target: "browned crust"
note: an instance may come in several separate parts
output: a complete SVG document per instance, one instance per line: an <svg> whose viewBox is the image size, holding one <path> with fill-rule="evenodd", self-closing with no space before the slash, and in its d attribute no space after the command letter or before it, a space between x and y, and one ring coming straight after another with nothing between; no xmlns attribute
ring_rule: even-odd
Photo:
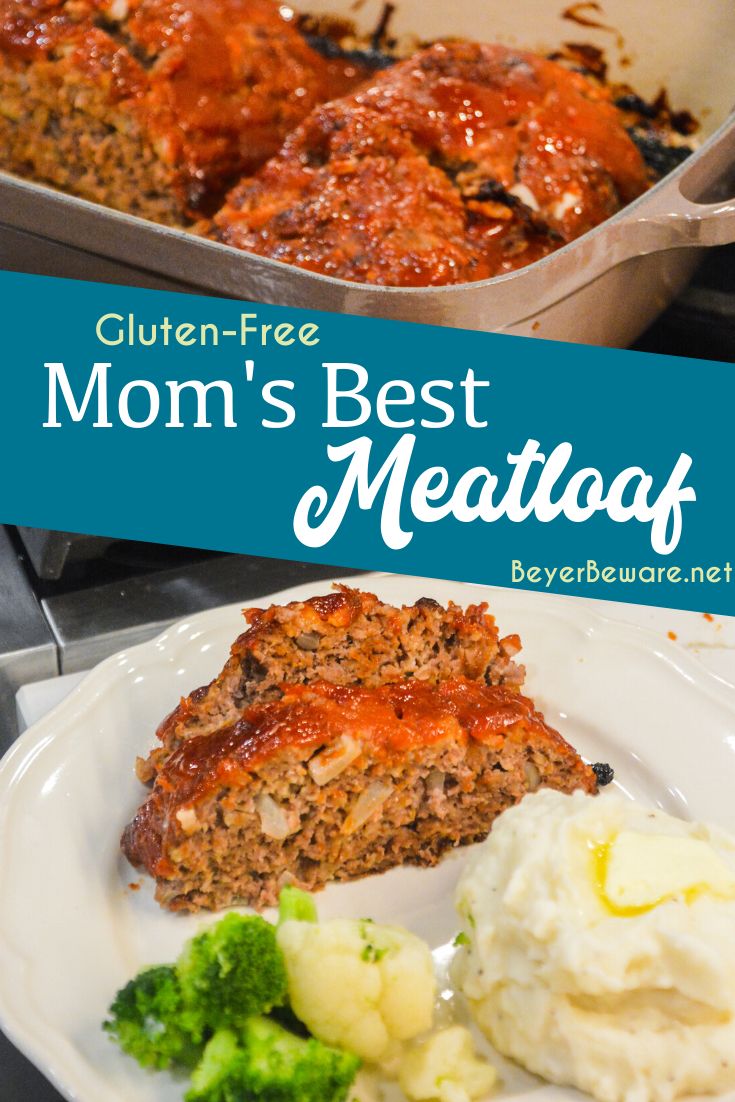
<svg viewBox="0 0 735 1102"><path fill-rule="evenodd" d="M250 627L233 643L229 660L217 678L188 695L162 723L157 732L161 745L137 768L142 781L150 781L163 760L187 738L210 734L237 720L243 708L259 700L278 698L281 683L306 683L321 679L340 684L374 685L407 677L435 682L456 674L485 682L519 686L524 669L513 661L521 646L517 634L500 639L496 625L484 602L464 609L450 601L446 608L427 598L399 608L381 602L375 594L339 585L332 593L267 609L251 608L243 612Z"/></svg>
<svg viewBox="0 0 735 1102"><path fill-rule="evenodd" d="M311 48L275 0L0 0L0 166L100 203L162 222L183 225L215 207L228 187L244 172L252 172L277 150L284 138L315 104L353 88L365 75L357 66L326 59Z"/></svg>
<svg viewBox="0 0 735 1102"><path fill-rule="evenodd" d="M382 71L367 86L346 97L315 108L257 175L240 181L214 219L213 235L225 243L326 275L359 282L399 286L437 286L486 279L534 262L603 221L644 191L651 182L642 157L626 130L607 88L538 55L499 44L454 41L439 42Z"/></svg>

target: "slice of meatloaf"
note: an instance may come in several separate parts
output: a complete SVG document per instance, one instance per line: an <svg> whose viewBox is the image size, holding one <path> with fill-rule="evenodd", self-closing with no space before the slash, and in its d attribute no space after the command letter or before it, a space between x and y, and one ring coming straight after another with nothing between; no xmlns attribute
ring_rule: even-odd
<svg viewBox="0 0 735 1102"><path fill-rule="evenodd" d="M286 882L314 891L335 880L353 879L403 864L434 865L447 849L484 839L495 817L529 791L545 785L564 791L596 791L596 775L558 733L548 726L529 700L509 688L456 677L437 685L409 679L372 688L315 683L309 686L283 686L282 699L248 708L236 722L213 735L190 738L165 762L153 790L123 835L122 848L130 863L157 878L157 901L173 910L215 909L233 904L272 905Z"/></svg>
<svg viewBox="0 0 735 1102"><path fill-rule="evenodd" d="M290 10L272 0L0 0L0 167L124 211L169 224L184 225L221 195L244 172L253 171L278 149L285 136L315 104L354 87L366 74L353 62L325 58L311 48L294 24Z"/></svg>
<svg viewBox="0 0 735 1102"><path fill-rule="evenodd" d="M428 597L401 609L381 602L375 595L340 585L334 593L263 610L255 608L244 611L250 628L236 640L223 671L211 683L192 692L162 723L157 733L161 743L146 760L138 761L138 776L145 782L151 780L162 761L188 737L207 735L235 722L246 705L279 698L283 683L307 683L319 679L338 684L373 685L402 678L414 678L435 682L451 676L463 676L492 684L521 684L524 670L512 660L521 647L517 634L499 640L496 624L485 603L463 609L451 601L446 609Z"/></svg>
<svg viewBox="0 0 735 1102"><path fill-rule="evenodd" d="M545 58L504 45L442 41L379 73L368 85L337 101L318 107L289 135L280 152L253 176L238 184L215 219L212 235L225 243L330 276L371 284L418 286L454 284L497 276L539 259L596 226L647 189L651 177L608 88Z"/></svg>

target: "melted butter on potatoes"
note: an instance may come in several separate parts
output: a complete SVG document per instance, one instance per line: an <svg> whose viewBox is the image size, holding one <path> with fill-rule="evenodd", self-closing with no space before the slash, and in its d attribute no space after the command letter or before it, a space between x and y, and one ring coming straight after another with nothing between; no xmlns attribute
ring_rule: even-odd
<svg viewBox="0 0 735 1102"><path fill-rule="evenodd" d="M629 917L645 913L670 900L679 899L691 904L699 896L707 894L724 899L735 899L735 874L708 841L698 838L625 830L603 843L590 843L593 863L593 872L600 897L611 913L621 917Z"/></svg>
<svg viewBox="0 0 735 1102"><path fill-rule="evenodd" d="M603 1102L669 1102L683 1095L721 1092L735 1087L735 839L713 827L690 823L633 804L613 794L595 797L542 790L503 814L464 872L456 898L468 943L457 960L457 978L479 1024L499 1050L551 1082L585 1089Z"/></svg>

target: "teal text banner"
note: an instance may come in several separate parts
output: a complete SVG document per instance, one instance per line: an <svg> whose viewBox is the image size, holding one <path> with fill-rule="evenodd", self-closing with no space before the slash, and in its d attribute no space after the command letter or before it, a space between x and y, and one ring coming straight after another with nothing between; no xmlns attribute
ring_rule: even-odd
<svg viewBox="0 0 735 1102"><path fill-rule="evenodd" d="M0 522L138 539L731 614L735 613L732 424L735 407L735 372L728 365L110 286L0 273L3 333L0 373Z"/></svg>

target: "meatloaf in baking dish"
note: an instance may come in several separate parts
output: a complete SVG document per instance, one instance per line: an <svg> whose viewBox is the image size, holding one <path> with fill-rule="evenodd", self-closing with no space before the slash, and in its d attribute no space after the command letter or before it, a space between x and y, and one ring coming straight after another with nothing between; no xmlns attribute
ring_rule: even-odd
<svg viewBox="0 0 735 1102"><path fill-rule="evenodd" d="M344 93L366 75L354 60L328 59L314 50L291 22L293 12L272 0L0 0L0 167L97 202L164 223L183 226L210 205L245 172L252 172L277 150L285 137L316 103Z"/></svg>
<svg viewBox="0 0 735 1102"><path fill-rule="evenodd" d="M284 683L308 683L319 679L338 684L375 685L404 678L437 682L448 677L462 676L489 684L520 685L524 669L513 661L521 646L517 634L501 638L485 603L462 608L450 602L447 609L427 597L401 609L382 602L373 594L339 585L335 592L282 606L244 611L250 628L234 642L229 659L219 676L184 699L158 729L160 744L146 760L137 762L140 780L150 781L163 761L188 738L209 735L237 721L243 709L252 704L280 698Z"/></svg>
<svg viewBox="0 0 735 1102"><path fill-rule="evenodd" d="M605 84L537 55L503 46L456 41L437 44L377 74L365 88L314 110L288 138L279 153L252 178L239 183L215 219L214 236L225 243L330 276L373 284L427 286L475 281L508 272L548 254L608 218L647 189L653 179Z"/></svg>
<svg viewBox="0 0 735 1102"><path fill-rule="evenodd" d="M122 846L132 864L156 877L158 902L173 910L194 910L246 903L260 909L276 902L280 888L290 882L312 891L333 880L347 880L403 864L434 865L447 849L485 838L494 818L530 790L546 785L562 791L597 791L595 774L557 732L548 727L531 702L512 689L456 676L437 684L410 678L375 687L325 683L282 686L280 699L251 706L218 732L189 738L165 761L150 795L124 833Z"/></svg>
<svg viewBox="0 0 735 1102"><path fill-rule="evenodd" d="M328 28L276 0L0 0L0 168L126 212L195 231L237 248L345 280L396 286L435 286L487 279L540 259L618 211L691 151L679 142L693 118L670 111L664 97L647 105L628 88L610 86L595 50L568 47L552 59L509 47L462 41L438 42L398 61L409 45L385 37L385 26L364 42L342 21L327 20Z"/></svg>

